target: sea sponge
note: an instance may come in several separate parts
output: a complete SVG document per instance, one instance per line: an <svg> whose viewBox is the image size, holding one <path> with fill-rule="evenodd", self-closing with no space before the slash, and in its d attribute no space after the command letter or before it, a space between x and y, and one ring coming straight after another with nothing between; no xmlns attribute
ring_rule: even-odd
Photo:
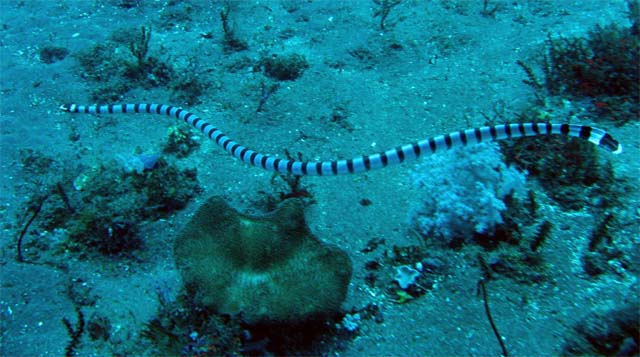
<svg viewBox="0 0 640 357"><path fill-rule="evenodd" d="M275 211L259 216L251 216L240 213L232 208L220 197L212 197L198 210L192 219L175 241L174 252L176 263L188 292L194 295L196 302L225 314L240 314L247 323L270 322L297 322L330 314L338 310L345 297L352 272L351 260L343 250L323 244L309 230L304 219L304 211L301 201L294 199L287 200Z"/></svg>

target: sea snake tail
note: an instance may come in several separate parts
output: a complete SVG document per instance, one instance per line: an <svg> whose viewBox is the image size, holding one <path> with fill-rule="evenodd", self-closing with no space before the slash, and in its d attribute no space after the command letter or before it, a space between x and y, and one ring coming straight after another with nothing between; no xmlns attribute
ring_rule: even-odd
<svg viewBox="0 0 640 357"><path fill-rule="evenodd" d="M170 105L140 103L138 104L92 105L65 104L60 107L63 111L74 113L99 114L138 113L160 114L182 120L199 130L230 154L246 163L268 170L297 175L335 175L360 173L417 158L422 155L457 147L475 144L482 142L531 136L557 134L584 139L615 154L622 152L622 145L605 131L594 127L569 124L537 123L521 123L496 125L458 131L390 149L386 151L345 160L314 162L305 162L277 158L256 152L241 145L231 139L214 126L190 112Z"/></svg>

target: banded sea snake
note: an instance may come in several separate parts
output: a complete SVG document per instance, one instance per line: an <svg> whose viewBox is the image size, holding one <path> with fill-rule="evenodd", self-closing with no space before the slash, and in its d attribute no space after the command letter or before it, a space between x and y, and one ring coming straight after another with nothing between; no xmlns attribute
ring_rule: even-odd
<svg viewBox="0 0 640 357"><path fill-rule="evenodd" d="M137 113L160 114L184 121L199 130L230 154L246 163L268 170L297 175L338 175L364 172L392 164L397 164L409 159L416 159L422 155L456 147L476 144L481 142L523 137L554 134L580 138L616 154L622 151L622 145L604 130L594 127L570 124L538 123L526 123L504 124L457 131L401 146L382 152L344 160L313 162L305 162L278 158L257 152L238 144L212 125L189 111L169 105L140 103L138 104L92 105L65 104L60 107L63 111L74 113L99 114Z"/></svg>

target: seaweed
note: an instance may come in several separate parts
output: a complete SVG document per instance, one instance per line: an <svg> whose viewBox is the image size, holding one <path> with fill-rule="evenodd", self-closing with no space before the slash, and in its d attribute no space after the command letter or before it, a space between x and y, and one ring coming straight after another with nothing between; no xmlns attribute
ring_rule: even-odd
<svg viewBox="0 0 640 357"><path fill-rule="evenodd" d="M628 17L632 25L628 27L612 24L604 26L597 25L584 36L565 37L549 35L547 42L547 51L542 69L544 73L544 79L539 81L530 66L521 61L516 61L524 70L528 78L523 82L532 87L539 105L544 107L549 96L560 96L577 101L587 109L587 114L594 120L605 118L612 121L617 125L623 125L628 122L640 118L640 73L637 69L640 64L640 35L637 30L640 19L638 0L627 0L629 11Z"/></svg>
<svg viewBox="0 0 640 357"><path fill-rule="evenodd" d="M633 27L622 27L613 24L605 26L597 26L589 32L586 37L556 38L548 38L548 53L545 59L545 87L550 95L563 95L578 99L586 99L591 101L590 111L594 113L594 118L606 117L620 125L632 120L637 120L640 116L640 74L637 69L640 62L640 37L633 33Z"/></svg>
<svg viewBox="0 0 640 357"><path fill-rule="evenodd" d="M531 202L516 200L512 197L506 201L508 209L502 213L503 223L497 226L495 232L489 235L476 235L473 240L477 245L483 248L482 252L477 254L478 264L482 272L483 279L488 281L500 277L506 277L522 284L534 284L546 279L548 272L543 253L540 248L550 235L553 226L544 217L539 223L531 213Z"/></svg>
<svg viewBox="0 0 640 357"><path fill-rule="evenodd" d="M589 240L588 249L590 251L594 251L601 247L603 241L607 240L610 244L612 238L609 232L609 227L611 223L613 218L613 214L606 212L603 216L599 223L596 227L592 232Z"/></svg>
<svg viewBox="0 0 640 357"><path fill-rule="evenodd" d="M110 41L106 41L102 43L98 43L92 47L83 49L76 53L74 55L82 70L82 77L98 82L109 82L113 78L118 76L121 70L121 64L113 56L114 51L115 53L116 44Z"/></svg>
<svg viewBox="0 0 640 357"><path fill-rule="evenodd" d="M45 46L40 50L39 55L41 62L47 64L51 64L63 60L69 54L69 50L65 47L51 46Z"/></svg>
<svg viewBox="0 0 640 357"><path fill-rule="evenodd" d="M236 52L246 50L248 47L247 43L237 38L234 29L230 26L229 21L229 15L231 11L231 6L227 1L220 11L221 23L223 31L223 47L225 52Z"/></svg>
<svg viewBox="0 0 640 357"><path fill-rule="evenodd" d="M20 161L23 170L30 176L33 177L37 177L42 176L48 173L55 164L55 160L43 154L42 152L31 149L22 149L19 151Z"/></svg>
<svg viewBox="0 0 640 357"><path fill-rule="evenodd" d="M25 262L22 252L22 242L25 235L28 229L40 212L43 204L47 199L49 195L44 195L37 198L35 205L28 206L27 213L31 211L31 216L24 225L17 238L17 242L16 246L17 256L16 258L18 262Z"/></svg>
<svg viewBox="0 0 640 357"><path fill-rule="evenodd" d="M289 55L272 55L261 59L258 64L262 68L265 75L271 78L281 81L291 81L300 77L309 66L304 56L297 54L291 54Z"/></svg>
<svg viewBox="0 0 640 357"><path fill-rule="evenodd" d="M374 4L378 6L374 11L373 17L380 17L379 25L381 30L386 30L386 21L392 9L396 6L400 4L402 0L372 0Z"/></svg>
<svg viewBox="0 0 640 357"><path fill-rule="evenodd" d="M270 181L272 188L271 192L260 191L264 196L264 202L263 204L266 211L271 211L275 209L284 201L297 198L302 199L305 206L315 202L312 191L302 183L304 176L274 172ZM287 150L285 150L285 155L288 160L304 161L302 154L298 152L296 158Z"/></svg>
<svg viewBox="0 0 640 357"><path fill-rule="evenodd" d="M536 177L547 192L560 206L567 209L576 210L596 204L605 207L616 203L615 182L612 166L609 162L599 159L599 154L594 145L575 138L569 138L553 136L539 136L522 140L512 140L499 142L507 164L514 165L521 170L526 170L531 177ZM525 121L537 121L532 118L534 110L524 112L521 116ZM593 199L598 196L600 200Z"/></svg>
<svg viewBox="0 0 640 357"><path fill-rule="evenodd" d="M270 86L265 85L264 81L263 80L260 84L261 93L259 103L257 107L256 112L262 112L267 101L271 96L273 94L279 89L279 84L277 83L269 85Z"/></svg>
<svg viewBox="0 0 640 357"><path fill-rule="evenodd" d="M136 57L137 61L136 65L139 70L141 70L147 66L148 59L147 57L152 31L143 26L141 26L140 36L129 42L129 49L131 53Z"/></svg>
<svg viewBox="0 0 640 357"><path fill-rule="evenodd" d="M520 60L515 61L523 70L528 77L521 82L533 88L535 97L537 101L536 104L542 106L544 106L548 94L545 90L544 84L539 80L531 66L527 64Z"/></svg>
<svg viewBox="0 0 640 357"><path fill-rule="evenodd" d="M532 252L536 252L543 242L548 238L550 233L553 226L548 220L544 220L539 226L536 232L531 241L529 246Z"/></svg>
<svg viewBox="0 0 640 357"><path fill-rule="evenodd" d="M97 44L92 47L80 51L75 55L83 71L82 77L95 82L96 86L91 93L92 100L99 102L111 102L119 99L129 91L137 87L141 87L146 89L167 85L174 81L174 94L181 95L184 90L184 96L193 103L202 92L196 89L204 87L192 73L176 76L173 67L165 62L149 54L152 35L152 30L142 25L135 34L133 29L119 29L113 32L109 39ZM129 51L128 57L121 49L126 46ZM132 56L134 60L130 60Z"/></svg>
<svg viewBox="0 0 640 357"><path fill-rule="evenodd" d="M153 221L167 216L185 206L201 189L197 182L197 171L193 169L179 169L153 154L153 164L146 165L142 162L140 167L133 170L127 166L115 165L115 161L109 161L78 173L78 169L57 161L33 150L22 150L21 157L24 171L33 182L33 187L29 189L29 198L26 204L25 223L16 235L16 259L20 262L26 262L23 240L36 221L39 229L50 231L63 228L68 239L58 247L82 253L93 252L109 255L127 254L132 251L143 247L143 241L139 233L139 225L146 221ZM39 249L28 252L32 255L49 248L52 243L40 242L31 245ZM134 160L144 160L138 156L133 156Z"/></svg>
<svg viewBox="0 0 640 357"><path fill-rule="evenodd" d="M588 275L593 276L597 276L607 272L616 272L615 266L618 266L623 269L628 269L630 260L624 250L619 248L616 243L613 235L610 231L615 223L615 217L612 211L606 211L598 217L599 221L589 237L589 242L586 253L584 252L582 258L583 268ZM616 260L619 264L610 264Z"/></svg>
<svg viewBox="0 0 640 357"><path fill-rule="evenodd" d="M109 320L105 315L95 313L91 315L87 323L86 329L88 333L91 340L108 340L111 335L111 324Z"/></svg>
<svg viewBox="0 0 640 357"><path fill-rule="evenodd" d="M197 182L197 171L195 168L191 169L179 169L175 165L161 164L157 169L145 171L141 174L133 173L130 178L132 187L146 198L145 203L137 211L139 216L144 219L156 220L165 217L175 211L182 209L201 189Z"/></svg>
<svg viewBox="0 0 640 357"><path fill-rule="evenodd" d="M108 255L113 255L131 251L142 247L142 241L138 234L138 227L136 222L130 217L134 217L134 212L124 207L120 210L114 212L114 208L108 207L107 200L99 200L98 205L86 205L69 223L69 235L70 243L69 248L74 250L95 249L101 253Z"/></svg>
<svg viewBox="0 0 640 357"><path fill-rule="evenodd" d="M199 97L204 93L205 87L199 76L195 74L195 72L190 69L182 72L182 75L178 76L176 80L174 80L171 87L172 91L172 96L171 94L172 101L183 103L187 105L192 105L200 103Z"/></svg>
<svg viewBox="0 0 640 357"><path fill-rule="evenodd" d="M180 170L176 166L167 164L163 159L159 159L154 169L140 172L124 172L118 168L101 166L88 179L91 184L81 190L83 204L66 223L70 237L69 248L76 250L90 249L109 255L113 255L130 252L143 247L143 242L139 234L139 224L144 221L155 221L185 207L200 189L197 182L195 169Z"/></svg>
<svg viewBox="0 0 640 357"><path fill-rule="evenodd" d="M77 317L77 321L75 327L73 327L70 321L66 317L62 318L62 322L64 325L70 338L69 342L65 348L65 356L70 357L76 355L76 350L80 342L81 337L84 332L85 323L84 316L80 308L76 305L74 306L76 313Z"/></svg>
<svg viewBox="0 0 640 357"><path fill-rule="evenodd" d="M213 356L238 354L243 336L241 322L238 317L218 315L215 311L201 306L194 302L192 294L185 292L173 301L165 301L158 295L160 306L156 316L144 324L141 336L151 342L156 352L163 355Z"/></svg>
<svg viewBox="0 0 640 357"><path fill-rule="evenodd" d="M482 297L486 315L489 322L496 338L498 341L502 351L502 356L508 356L508 352L504 343L503 339L496 326L491 313L489 305L489 302L486 290L486 282L481 278L478 282L477 295L481 295Z"/></svg>
<svg viewBox="0 0 640 357"><path fill-rule="evenodd" d="M71 204L70 200L63 187L62 183L59 182L55 184L56 191L60 196L65 205L69 212L70 213L72 214L77 213Z"/></svg>
<svg viewBox="0 0 640 357"><path fill-rule="evenodd" d="M483 7L480 13L483 17L491 18L495 18L495 15L498 10L502 10L504 5L501 3L497 3L492 6L493 7L489 6L489 0L483 0Z"/></svg>
<svg viewBox="0 0 640 357"><path fill-rule="evenodd" d="M139 36L136 36L129 42L128 47L132 55L136 58L136 62L125 61L123 76L126 79L131 80L144 88L151 88L168 84L174 75L174 71L172 67L154 57L148 55L152 31L143 26L140 29Z"/></svg>

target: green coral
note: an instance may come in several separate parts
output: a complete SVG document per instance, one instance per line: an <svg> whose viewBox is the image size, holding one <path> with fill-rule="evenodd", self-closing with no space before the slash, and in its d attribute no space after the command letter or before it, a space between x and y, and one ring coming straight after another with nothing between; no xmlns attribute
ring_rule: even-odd
<svg viewBox="0 0 640 357"><path fill-rule="evenodd" d="M408 302L414 299L414 297L406 291L400 289L395 291L396 295L396 297L395 302L399 304L403 304Z"/></svg>
<svg viewBox="0 0 640 357"><path fill-rule="evenodd" d="M200 143L194 137L190 131L182 126L171 126L167 131L167 139L162 150L165 153L175 154L179 158L184 158L200 146Z"/></svg>

